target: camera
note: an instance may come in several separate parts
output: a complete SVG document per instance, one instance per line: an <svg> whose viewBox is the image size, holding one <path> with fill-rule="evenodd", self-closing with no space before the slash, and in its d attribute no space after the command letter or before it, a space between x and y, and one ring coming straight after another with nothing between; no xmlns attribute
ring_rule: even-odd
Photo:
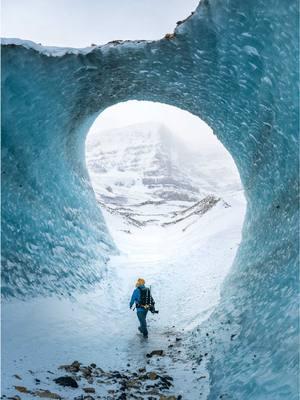
<svg viewBox="0 0 300 400"><path fill-rule="evenodd" d="M155 306L153 304L150 308L149 306L149 311L154 314L158 314L160 312L157 310L155 310Z"/></svg>

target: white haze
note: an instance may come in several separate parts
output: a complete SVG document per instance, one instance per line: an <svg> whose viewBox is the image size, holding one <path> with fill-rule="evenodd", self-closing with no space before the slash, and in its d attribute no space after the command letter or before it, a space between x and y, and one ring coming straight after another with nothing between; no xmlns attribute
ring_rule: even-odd
<svg viewBox="0 0 300 400"><path fill-rule="evenodd" d="M165 104L145 101L137 101L133 100L115 105L104 110L96 120L90 130L89 137L97 135L104 131L136 124L150 122L155 122L164 124L172 133L182 140L191 151L200 152L206 155L215 154L216 152L223 157L228 158L229 163L233 162L232 158L214 134L212 130L207 124L197 117L186 111L180 109L176 107Z"/></svg>

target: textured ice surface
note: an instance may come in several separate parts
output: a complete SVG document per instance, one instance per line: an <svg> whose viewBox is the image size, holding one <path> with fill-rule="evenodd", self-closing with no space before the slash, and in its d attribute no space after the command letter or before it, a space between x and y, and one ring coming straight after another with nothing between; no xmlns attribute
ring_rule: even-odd
<svg viewBox="0 0 300 400"><path fill-rule="evenodd" d="M58 292L86 286L93 280L99 278L106 258L114 247L95 203L88 179L84 159L84 140L89 127L99 113L108 106L131 99L157 101L177 106L193 113L208 123L232 155L239 169L248 202L248 207L241 244L231 272L224 286L221 303L209 323L219 333L220 321L230 319L237 328L237 336L232 341L220 333L213 348L214 355L211 360L211 400L221 395L230 399L297 399L298 344L297 340L298 250L298 33L298 11L296 1L262 0L203 0L195 13L186 21L178 26L174 34L155 42L118 42L88 51L55 51L55 55L29 44L5 44L2 49L2 82L5 95L2 102L3 145L2 160L2 210L3 292L7 297L53 291Z"/></svg>

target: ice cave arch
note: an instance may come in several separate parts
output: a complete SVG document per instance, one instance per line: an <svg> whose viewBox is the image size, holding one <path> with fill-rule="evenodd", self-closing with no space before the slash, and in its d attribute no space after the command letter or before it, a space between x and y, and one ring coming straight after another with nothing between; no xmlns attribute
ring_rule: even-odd
<svg viewBox="0 0 300 400"><path fill-rule="evenodd" d="M241 244L232 271L225 284L221 303L209 322L216 329L225 317L235 323L237 338L233 342L222 333L213 347L210 366L211 378L211 399L226 395L233 399L297 399L298 337L297 295L298 291L298 130L299 122L297 81L298 77L298 9L295 0L286 4L280 1L205 0L201 2L194 14L176 28L175 32L158 41L114 42L103 46L80 50L45 48L33 43L15 40L4 40L2 50L2 85L4 94L2 104L2 295L9 297L66 292L89 285L100 275L109 254L115 250L100 213L97 209L84 164L84 140L89 127L100 111L118 102L133 99L157 101L176 106L191 112L208 123L232 155L239 169L248 203L248 207Z"/></svg>

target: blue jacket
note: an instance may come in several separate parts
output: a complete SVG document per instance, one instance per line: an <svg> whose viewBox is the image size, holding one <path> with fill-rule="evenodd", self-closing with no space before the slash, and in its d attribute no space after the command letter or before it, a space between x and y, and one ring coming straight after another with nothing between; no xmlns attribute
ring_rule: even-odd
<svg viewBox="0 0 300 400"><path fill-rule="evenodd" d="M133 292L132 296L131 297L130 304L130 308L132 307L134 303L137 304L140 302L140 292L139 288L136 288ZM144 311L144 308L137 307L136 310L139 311ZM145 288L145 286L143 285L139 286L142 288Z"/></svg>

